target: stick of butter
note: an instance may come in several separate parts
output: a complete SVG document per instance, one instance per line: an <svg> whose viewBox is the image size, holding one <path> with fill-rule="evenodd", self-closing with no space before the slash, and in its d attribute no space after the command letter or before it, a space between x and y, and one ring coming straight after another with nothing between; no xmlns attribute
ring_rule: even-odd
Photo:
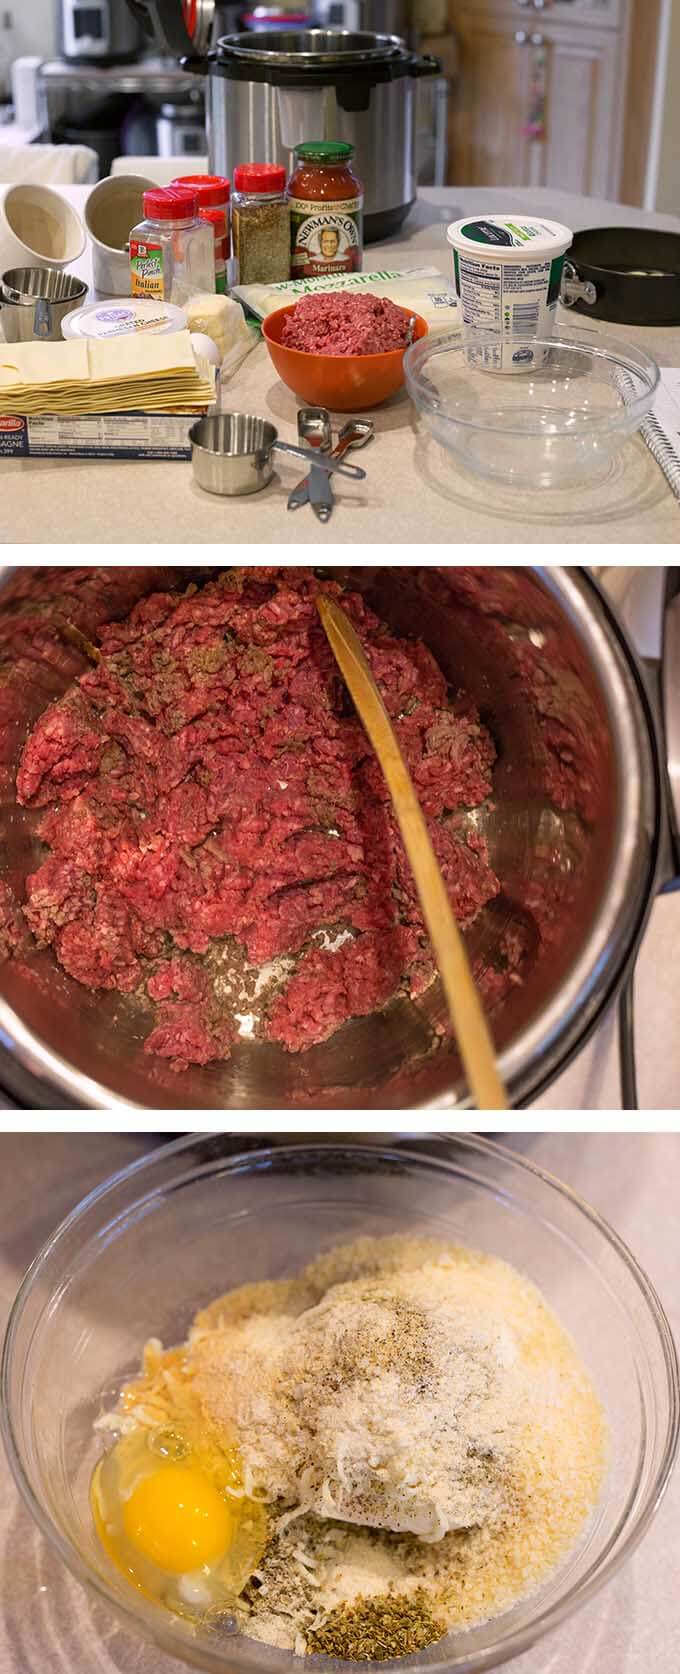
<svg viewBox="0 0 680 1674"><path fill-rule="evenodd" d="M222 295L205 293L192 296L183 306L190 332L202 334L210 338L219 350L221 361L228 353L238 342L249 340L250 336L243 309L238 301Z"/></svg>

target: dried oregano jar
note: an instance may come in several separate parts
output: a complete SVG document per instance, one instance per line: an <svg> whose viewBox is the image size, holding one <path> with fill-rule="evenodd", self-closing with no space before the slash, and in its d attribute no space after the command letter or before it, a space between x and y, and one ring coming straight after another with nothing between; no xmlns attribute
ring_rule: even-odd
<svg viewBox="0 0 680 1674"><path fill-rule="evenodd" d="M255 283L274 283L288 280L290 276L290 215L286 194L286 171L282 165L253 163L236 166L233 173L232 234L235 273L234 283L243 285Z"/></svg>

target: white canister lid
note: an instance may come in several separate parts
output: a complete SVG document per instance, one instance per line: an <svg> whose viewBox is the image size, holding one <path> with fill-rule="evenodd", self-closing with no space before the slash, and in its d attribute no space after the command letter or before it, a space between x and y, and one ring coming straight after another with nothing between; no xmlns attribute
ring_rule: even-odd
<svg viewBox="0 0 680 1674"><path fill-rule="evenodd" d="M104 339L137 333L154 334L166 334L188 329L186 313L175 305L161 301L134 298L127 300L91 303L66 315L62 323L62 333L65 338L87 338Z"/></svg>
<svg viewBox="0 0 680 1674"><path fill-rule="evenodd" d="M574 233L564 225L526 214L493 214L466 217L449 225L447 229L447 240L455 249L483 260L491 258L502 261L549 260L561 256L572 244Z"/></svg>

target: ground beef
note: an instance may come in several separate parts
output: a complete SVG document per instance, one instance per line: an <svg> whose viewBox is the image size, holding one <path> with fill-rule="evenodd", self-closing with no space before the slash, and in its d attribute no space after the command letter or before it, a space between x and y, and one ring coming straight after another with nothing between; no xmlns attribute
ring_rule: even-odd
<svg viewBox="0 0 680 1674"><path fill-rule="evenodd" d="M385 785L322 631L314 601L320 590L337 598L343 590L303 569L260 567L229 571L197 590L157 592L139 602L125 619L99 629L100 660L42 714L24 746L16 782L17 801L38 810L46 858L28 880L24 916L39 944L51 946L65 971L87 987L137 996L153 1020L145 1048L182 1066L226 1058L238 1031L238 1008L227 973L235 961L251 973L250 993L264 994L260 1032L292 1051L308 1050L355 1016L367 1015L401 992L419 995L434 975L427 933ZM362 641L415 780L456 915L465 928L500 890L482 839L461 825L460 812L480 805L490 795L494 745L465 694L451 695L437 663L422 642L394 638L356 592L341 599Z"/></svg>
<svg viewBox="0 0 680 1674"><path fill-rule="evenodd" d="M405 347L408 339L408 316L389 299L352 292L320 293L310 294L301 298L283 322L281 340L287 347L317 354L337 356L378 354Z"/></svg>

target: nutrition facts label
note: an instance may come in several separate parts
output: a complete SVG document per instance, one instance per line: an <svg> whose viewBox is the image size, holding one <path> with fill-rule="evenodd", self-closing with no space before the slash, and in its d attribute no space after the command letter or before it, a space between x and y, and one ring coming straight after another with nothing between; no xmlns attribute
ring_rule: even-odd
<svg viewBox="0 0 680 1674"><path fill-rule="evenodd" d="M469 263L464 256L456 253L456 263L458 270L460 295L464 321L481 329L497 329L501 323L502 293L502 269L500 263L475 261Z"/></svg>
<svg viewBox="0 0 680 1674"><path fill-rule="evenodd" d="M541 310L550 282L551 262L504 265L492 262L467 261L464 255L458 254L461 302L465 323L481 329L497 330L500 326L514 336L531 336L538 331Z"/></svg>

